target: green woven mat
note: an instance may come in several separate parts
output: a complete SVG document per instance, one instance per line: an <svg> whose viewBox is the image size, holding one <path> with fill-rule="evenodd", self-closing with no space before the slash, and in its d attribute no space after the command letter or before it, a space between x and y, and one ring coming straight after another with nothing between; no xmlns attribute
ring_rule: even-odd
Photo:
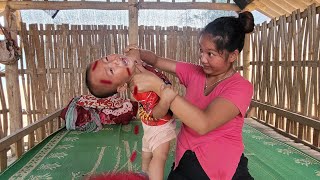
<svg viewBox="0 0 320 180"><path fill-rule="evenodd" d="M0 179L58 179L82 179L86 174L105 172L132 171L140 171L141 167L141 146L142 128L140 122L132 122L131 124L124 126L115 125L111 126L107 126L102 130L96 133L87 133L83 132L62 130L47 139L28 152L0 175ZM320 165L319 161L314 159L298 150L265 135L250 126L245 125L243 132L245 143L245 153L249 160L249 166L250 172L257 180L264 179L268 180L271 179L320 179ZM174 147L172 142L169 158L167 162L165 171L166 177L173 161ZM130 157L133 151L138 152L135 161L131 162ZM134 129L135 125L139 125L139 135L134 135Z"/></svg>
<svg viewBox="0 0 320 180"><path fill-rule="evenodd" d="M41 142L42 148L35 148L27 153L18 161L4 172L0 177L0 179L65 179L81 179L86 175L93 173L106 172L131 171L141 171L141 140L143 132L142 127L140 122L132 122L131 124L123 126L117 125L106 126L98 132L87 133L78 131L69 131L63 130L57 133L46 142ZM171 165L173 161L174 147L173 145L170 150L171 152L166 165L166 174L168 174ZM139 135L134 134L134 129L135 125L139 125ZM136 151L137 155L134 161L130 161L131 154Z"/></svg>
<svg viewBox="0 0 320 180"><path fill-rule="evenodd" d="M260 180L271 180L275 179L280 180L284 179L297 180L320 180L320 161L287 144L286 144L268 136L248 125L245 125L243 131L243 135L245 147L245 154L249 161L249 170L251 174L255 179Z"/></svg>

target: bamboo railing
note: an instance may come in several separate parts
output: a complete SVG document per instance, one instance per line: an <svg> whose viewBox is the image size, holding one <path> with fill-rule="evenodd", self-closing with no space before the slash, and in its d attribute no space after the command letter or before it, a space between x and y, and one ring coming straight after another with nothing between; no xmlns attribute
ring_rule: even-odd
<svg viewBox="0 0 320 180"><path fill-rule="evenodd" d="M24 153L30 149L50 135L59 130L63 125L60 120L59 116L62 110L60 109L50 114L44 118L32 123L25 127L15 132L10 135L0 139L0 170L2 171L7 168L8 164L8 157L7 152L10 148L11 145L13 145L14 151L14 156L17 158L21 157ZM37 132L37 142L34 138ZM26 142L25 139L29 139Z"/></svg>
<svg viewBox="0 0 320 180"><path fill-rule="evenodd" d="M279 20L272 20L269 24L265 23L260 26L256 26L255 32L252 36L252 82L254 85L254 95L252 103L252 107L256 107L255 112L256 119L275 129L279 132L311 147L319 151L320 143L320 118L320 92L319 94L320 84L319 82L320 74L319 48L320 38L319 28L320 24L320 8L313 5L301 13L295 10L290 17L280 17Z"/></svg>

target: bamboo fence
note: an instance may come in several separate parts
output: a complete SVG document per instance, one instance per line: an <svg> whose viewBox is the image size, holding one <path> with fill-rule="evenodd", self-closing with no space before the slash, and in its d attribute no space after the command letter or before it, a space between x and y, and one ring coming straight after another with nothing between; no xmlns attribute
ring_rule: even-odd
<svg viewBox="0 0 320 180"><path fill-rule="evenodd" d="M320 87L319 79L320 73L319 49L320 35L319 27L320 23L319 13L319 9L313 5L309 6L302 14L298 10L293 12L290 17L281 16L277 21L272 19L270 23L265 23L260 26L256 26L255 32L252 36L252 82L254 85L254 94L252 106L257 107L254 114L258 120L293 138L299 142L307 143L311 144L313 148L319 147L320 111L319 91Z"/></svg>

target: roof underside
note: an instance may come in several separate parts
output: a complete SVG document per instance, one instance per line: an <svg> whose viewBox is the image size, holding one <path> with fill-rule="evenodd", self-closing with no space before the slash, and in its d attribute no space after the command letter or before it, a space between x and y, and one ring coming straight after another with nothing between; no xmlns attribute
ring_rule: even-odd
<svg viewBox="0 0 320 180"><path fill-rule="evenodd" d="M292 13L294 11L298 9L302 12L304 10L310 5L314 3L318 6L320 5L320 0L254 0L246 6L245 9L251 11L256 10L267 16L271 18L276 18L283 15L288 15Z"/></svg>

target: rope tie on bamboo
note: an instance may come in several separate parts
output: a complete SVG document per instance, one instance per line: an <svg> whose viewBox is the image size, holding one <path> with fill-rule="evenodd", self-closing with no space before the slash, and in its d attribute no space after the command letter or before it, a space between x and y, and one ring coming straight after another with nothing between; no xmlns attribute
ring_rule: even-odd
<svg viewBox="0 0 320 180"><path fill-rule="evenodd" d="M16 42L12 39L11 34L9 31L0 24L0 28L5 37L5 40L1 40L0 43L0 63L4 64L5 65L10 65L16 63L21 57L21 51L19 47L17 46Z"/></svg>

